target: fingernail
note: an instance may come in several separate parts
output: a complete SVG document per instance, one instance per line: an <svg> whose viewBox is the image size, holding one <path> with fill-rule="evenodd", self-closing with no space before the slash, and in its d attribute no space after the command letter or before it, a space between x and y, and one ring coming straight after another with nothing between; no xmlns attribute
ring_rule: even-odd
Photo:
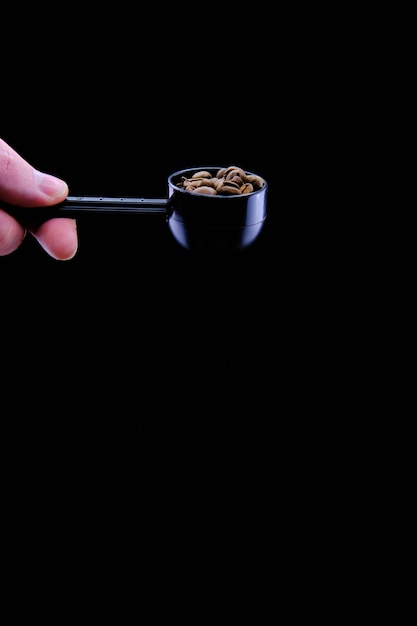
<svg viewBox="0 0 417 626"><path fill-rule="evenodd" d="M36 177L38 186L41 191L47 195L52 198L57 198L68 193L68 187L66 182L54 176L41 172L36 171Z"/></svg>

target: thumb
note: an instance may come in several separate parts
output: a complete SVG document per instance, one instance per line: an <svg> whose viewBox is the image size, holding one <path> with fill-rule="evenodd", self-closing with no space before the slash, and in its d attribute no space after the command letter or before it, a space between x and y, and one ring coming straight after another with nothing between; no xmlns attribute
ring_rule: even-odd
<svg viewBox="0 0 417 626"><path fill-rule="evenodd" d="M0 206L2 200L8 203L27 207L48 206L64 200L68 194L68 186L66 182L52 175L39 171L32 166L8 144L0 138Z"/></svg>

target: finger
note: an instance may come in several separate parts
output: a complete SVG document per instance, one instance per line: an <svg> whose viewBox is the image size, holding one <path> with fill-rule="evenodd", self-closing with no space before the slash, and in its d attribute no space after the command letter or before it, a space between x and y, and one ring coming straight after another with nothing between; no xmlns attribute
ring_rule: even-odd
<svg viewBox="0 0 417 626"><path fill-rule="evenodd" d="M26 229L7 213L0 209L0 256L5 256L15 251L22 243L26 234Z"/></svg>
<svg viewBox="0 0 417 626"><path fill-rule="evenodd" d="M69 191L66 182L54 176L37 170L33 167L5 142L0 138L0 199L8 203L26 207L49 206L65 199Z"/></svg>
<svg viewBox="0 0 417 626"><path fill-rule="evenodd" d="M26 207L49 206L64 200L67 196L69 191L66 182L56 177L35 169L0 137L0 209L2 200L10 204ZM60 260L72 259L77 250L78 242L76 224L75 220L66 218L56 218L29 230L47 253L54 258ZM9 215L0 210L0 255L4 256L17 249L24 239L26 232L25 228Z"/></svg>
<svg viewBox="0 0 417 626"><path fill-rule="evenodd" d="M43 223L35 229L32 228L30 231L45 251L52 257L57 260L68 260L73 258L77 252L78 244L77 228L75 219L65 218L54 218Z"/></svg>

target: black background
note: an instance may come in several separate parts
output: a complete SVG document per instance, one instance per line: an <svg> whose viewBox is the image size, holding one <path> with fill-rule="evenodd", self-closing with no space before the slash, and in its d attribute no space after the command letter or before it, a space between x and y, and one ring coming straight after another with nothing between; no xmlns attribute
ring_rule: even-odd
<svg viewBox="0 0 417 626"><path fill-rule="evenodd" d="M53 260L29 237L15 254L1 260L3 330L2 385L8 400L3 427L10 522L28 531L33 528L110 534L176 536L281 536L338 531L350 516L346 478L356 461L345 452L352 410L352 389L362 384L347 367L352 347L354 311L347 294L349 234L344 207L340 151L339 89L343 71L337 48L341 18L331 6L276 5L266 10L260 3L250 8L179 6L144 10L120 3L114 8L62 5L27 7L19 20L11 18L6 37L10 56L2 75L1 136L36 167L65 178L73 195L165 197L169 173L187 167L236 164L268 180L268 217L261 235L249 249L220 258L190 253L179 246L163 223L154 217L87 219L78 222L80 246L76 258L64 264Z"/></svg>

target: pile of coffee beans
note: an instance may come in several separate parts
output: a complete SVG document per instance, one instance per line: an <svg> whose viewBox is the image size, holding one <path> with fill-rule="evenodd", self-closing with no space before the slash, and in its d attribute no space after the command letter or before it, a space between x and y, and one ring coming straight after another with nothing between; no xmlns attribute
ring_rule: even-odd
<svg viewBox="0 0 417 626"><path fill-rule="evenodd" d="M260 177L256 175L247 173L241 168L236 166L228 166L230 167L220 169L214 174L204 170L196 172L189 178L183 176L177 186L187 191L201 194L212 195L220 195L225 196L247 194L251 193L260 189L265 185L265 181Z"/></svg>

